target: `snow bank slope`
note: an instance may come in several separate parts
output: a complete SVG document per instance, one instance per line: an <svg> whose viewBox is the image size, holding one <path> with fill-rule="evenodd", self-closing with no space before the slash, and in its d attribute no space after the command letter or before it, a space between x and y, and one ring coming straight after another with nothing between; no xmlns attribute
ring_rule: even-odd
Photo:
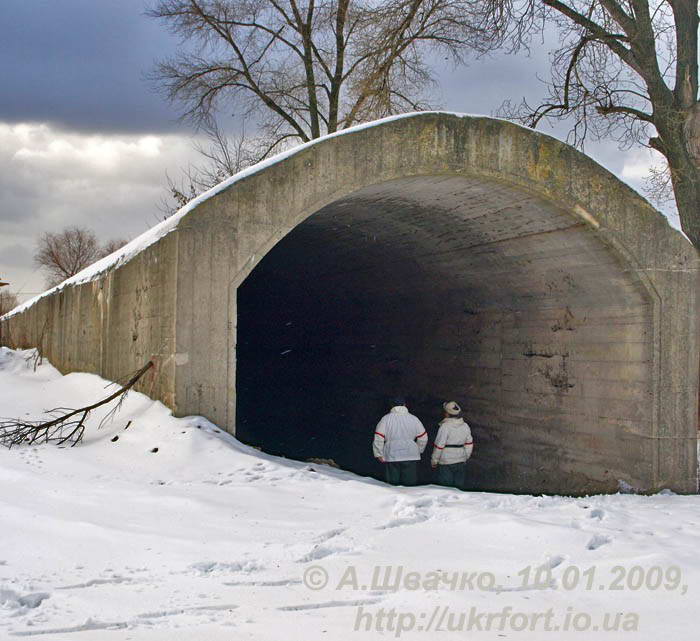
<svg viewBox="0 0 700 641"><path fill-rule="evenodd" d="M587 613L597 625L605 612L638 613L638 631L625 633L624 639L696 639L694 605L700 588L700 497L615 495L580 499L464 493L434 487L396 488L333 469L268 456L241 444L199 416L176 420L164 406L134 392L112 423L97 431L97 414L83 444L75 448L25 447L0 452L0 640L38 635L47 640L99 640L244 639L310 641L321 639L431 638L417 628L429 626L444 639L581 639L590 635L565 628L575 614ZM0 350L0 416L39 416L43 410L60 405L79 406L104 395L107 382L90 374L61 375L48 364L33 372L20 351ZM536 630L481 629L445 631L461 621L441 613L499 612L508 607L525 614L552 610L556 634ZM399 583L396 590L382 590L371 582L375 566L419 572L482 573L482 589L453 589L448 580L435 588ZM678 589L609 590L619 565L626 569L679 566ZM562 580L573 577L572 564L584 571L596 565L595 583L589 591L583 581L574 590L563 589ZM545 585L523 585L521 569L542 564L552 570ZM598 632L589 638L621 639L621 633ZM485 585L487 573L493 573L499 589ZM441 632L433 612L443 617ZM376 619L381 608L389 619Z"/></svg>

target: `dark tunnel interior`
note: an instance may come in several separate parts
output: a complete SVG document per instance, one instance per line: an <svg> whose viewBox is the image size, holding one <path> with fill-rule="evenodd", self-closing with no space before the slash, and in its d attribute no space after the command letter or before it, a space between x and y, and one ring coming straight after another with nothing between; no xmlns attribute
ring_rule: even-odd
<svg viewBox="0 0 700 641"><path fill-rule="evenodd" d="M545 492L554 486L575 493L577 484L595 480L603 486L620 473L615 452L634 445L619 438L627 429L638 429L648 416L649 309L641 286L582 222L547 201L492 181L450 176L422 176L371 186L326 206L292 230L262 259L238 289L236 377L236 437L265 451L296 459L329 458L345 469L382 479L382 468L372 457L371 444L375 423L389 409L391 396L401 394L429 431L430 443L421 463L420 482L433 482L428 460L445 399L462 403L477 445L468 468L467 488L510 491Z"/></svg>

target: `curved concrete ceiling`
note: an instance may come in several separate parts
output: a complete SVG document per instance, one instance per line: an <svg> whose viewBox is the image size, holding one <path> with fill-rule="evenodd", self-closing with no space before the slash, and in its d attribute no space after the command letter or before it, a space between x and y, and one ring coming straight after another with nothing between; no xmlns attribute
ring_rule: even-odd
<svg viewBox="0 0 700 641"><path fill-rule="evenodd" d="M644 288L636 274L626 271L613 250L597 238L588 224L552 202L489 179L439 175L404 178L365 187L320 209L283 239L273 251L296 255L258 266L277 279L332 282L331 291L363 278L363 273L381 268L393 291L412 290L418 285L439 290L457 274L471 293L471 303L476 309L501 309L558 304L583 304L614 298L618 300L640 295ZM386 281L375 285L387 290ZM363 287L371 289L373 283L365 283ZM294 270L286 267L293 260Z"/></svg>
<svg viewBox="0 0 700 641"><path fill-rule="evenodd" d="M368 186L325 206L293 229L268 252L238 290L238 436L267 450L303 458L330 458L361 473L378 474L367 452L367 431L393 395L408 395L412 408L434 431L442 401L455 397L466 409L479 449L470 467L470 486L484 489L581 492L581 488L615 489L620 476L633 480L625 470L631 464L640 475L650 473L651 459L643 443L629 436L651 432L653 411L653 305L643 283L595 233L593 228L553 202L486 178L423 174Z"/></svg>

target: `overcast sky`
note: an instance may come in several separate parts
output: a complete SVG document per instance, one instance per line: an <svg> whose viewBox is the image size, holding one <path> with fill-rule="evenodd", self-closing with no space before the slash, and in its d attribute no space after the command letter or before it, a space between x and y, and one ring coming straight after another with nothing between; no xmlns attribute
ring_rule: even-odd
<svg viewBox="0 0 700 641"><path fill-rule="evenodd" d="M133 238L158 221L166 171L173 177L190 161L197 161L192 148L193 130L177 121L178 112L156 93L145 78L156 60L172 54L179 46L161 24L143 15L148 2L139 0L1 0L5 27L0 47L0 277L9 281L22 300L44 289L44 276L32 265L36 239L42 233L59 231L70 224L93 228L100 238ZM545 47L528 56L502 56L470 63L458 69L438 69L442 89L439 101L447 110L491 115L505 99L536 98L542 91L536 75L547 76L547 52ZM648 151L619 152L614 144L590 145L586 151L628 183L639 189L650 158ZM562 137L564 131L545 131Z"/></svg>

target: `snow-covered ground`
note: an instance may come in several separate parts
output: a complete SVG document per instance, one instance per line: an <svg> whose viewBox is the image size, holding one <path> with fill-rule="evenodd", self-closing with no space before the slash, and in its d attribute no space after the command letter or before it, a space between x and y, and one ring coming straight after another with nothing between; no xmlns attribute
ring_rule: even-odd
<svg viewBox="0 0 700 641"><path fill-rule="evenodd" d="M396 488L332 468L268 456L237 441L200 417L174 419L164 405L132 392L114 421L97 430L101 413L96 411L83 443L77 447L29 446L0 451L0 639L38 635L47 640L221 640L248 639L297 641L394 638L497 639L697 639L697 600L700 593L700 497L664 493L650 497L623 495L571 498L459 492L436 487ZM0 349L0 416L37 417L54 406L81 406L107 395L106 381L87 373L62 376L47 363L34 372L24 353Z"/></svg>

